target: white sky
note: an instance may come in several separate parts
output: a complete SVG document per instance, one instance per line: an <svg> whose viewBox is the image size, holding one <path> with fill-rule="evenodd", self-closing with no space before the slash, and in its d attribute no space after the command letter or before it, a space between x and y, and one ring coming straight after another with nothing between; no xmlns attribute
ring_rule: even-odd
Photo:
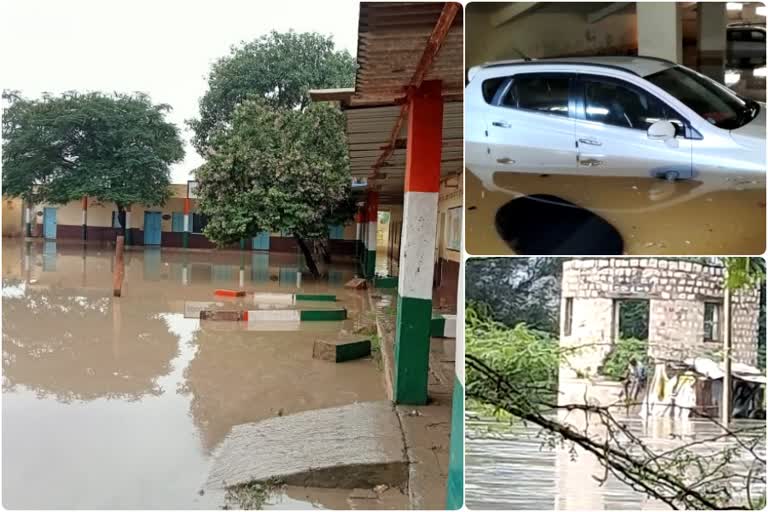
<svg viewBox="0 0 768 512"><path fill-rule="evenodd" d="M191 133L184 124L185 119L197 117L198 100L206 90L206 77L211 65L216 59L229 53L229 47L244 40L252 40L272 30L315 31L333 37L337 47L346 49L355 57L359 8L357 1L347 0L322 1L272 0L154 0L107 1L83 0L14 0L2 2L0 41L2 56L0 89L17 89L26 97L37 97L44 91L59 93L67 90L121 92L141 91L149 94L154 103L168 103L174 108L167 118L181 129L186 151L185 159L172 167L172 182L186 182L190 171L203 162L189 143Z"/></svg>

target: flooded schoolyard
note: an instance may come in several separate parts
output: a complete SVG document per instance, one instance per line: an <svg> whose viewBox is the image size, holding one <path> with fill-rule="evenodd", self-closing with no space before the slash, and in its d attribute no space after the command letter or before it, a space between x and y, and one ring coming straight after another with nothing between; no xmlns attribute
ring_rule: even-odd
<svg viewBox="0 0 768 512"><path fill-rule="evenodd" d="M465 450L466 506L474 510L500 509L523 510L624 510L667 509L666 505L637 493L611 475L602 485L597 481L605 476L604 470L595 457L580 450L574 458L567 448L550 449L544 446L539 427L517 423L510 424L475 417L467 420ZM651 418L646 423L636 416L621 418L651 449L659 452L701 439L709 438L721 432L713 423L703 420L679 420L675 423L667 418ZM726 442L716 442L696 447L697 453L711 453L726 447ZM737 420L731 427L735 429L765 425L764 421ZM743 473L749 459L745 458L732 464L733 470ZM765 449L759 453L765 457Z"/></svg>
<svg viewBox="0 0 768 512"><path fill-rule="evenodd" d="M466 172L466 249L472 255L501 255L514 253L494 227L496 212L505 204L521 195L542 194L554 195L594 212L614 226L624 240L624 253L650 255L695 254L727 255L732 254L761 254L765 249L765 188L749 188L702 192L704 185L695 181L671 182L651 179L573 175L545 175L514 173L497 173L493 181L499 190L489 191L472 172ZM532 224L536 219L520 218L515 222ZM546 233L548 226L540 225L541 232Z"/></svg>
<svg viewBox="0 0 768 512"><path fill-rule="evenodd" d="M3 505L8 508L41 509L104 509L218 508L224 505L224 495L202 490L212 463L212 454L234 425L308 410L386 398L381 373L373 359L363 359L338 365L311 358L314 338L352 330L368 315L365 292L342 288L356 274L353 263L329 264L322 279L312 280L298 255L227 251L189 251L133 247L126 252L126 272L121 299L112 298L113 247L45 242L28 242L6 239L3 243L3 389L2 422ZM247 323L201 321L188 315L198 301L213 301L216 287L269 292L335 294L349 315L346 321L302 322L287 330L257 330ZM267 501L265 508L350 507L348 490L287 488ZM393 496L383 500L366 502L367 508L407 507L407 499ZM247 298L237 300L247 308Z"/></svg>

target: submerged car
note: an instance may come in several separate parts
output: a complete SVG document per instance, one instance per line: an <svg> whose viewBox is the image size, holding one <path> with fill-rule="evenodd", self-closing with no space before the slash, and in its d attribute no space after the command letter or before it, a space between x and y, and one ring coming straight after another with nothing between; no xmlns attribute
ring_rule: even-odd
<svg viewBox="0 0 768 512"><path fill-rule="evenodd" d="M593 57L509 61L490 63L469 69L465 96L466 167L480 178L488 190L498 190L493 177L499 172L652 178L702 181L702 190L765 187L766 116L764 104L739 96L728 88L693 70L666 60L647 57Z"/></svg>

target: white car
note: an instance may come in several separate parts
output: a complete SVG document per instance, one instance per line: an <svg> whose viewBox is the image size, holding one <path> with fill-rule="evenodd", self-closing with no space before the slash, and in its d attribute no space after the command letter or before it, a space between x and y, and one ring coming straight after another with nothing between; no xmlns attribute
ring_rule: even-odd
<svg viewBox="0 0 768 512"><path fill-rule="evenodd" d="M470 68L465 93L465 119L466 165L489 190L501 190L494 183L494 175L507 172L695 180L705 186L696 187L698 193L719 189L765 187L766 117L764 104L741 97L726 87L690 69L662 59L643 57L586 57L496 62Z"/></svg>

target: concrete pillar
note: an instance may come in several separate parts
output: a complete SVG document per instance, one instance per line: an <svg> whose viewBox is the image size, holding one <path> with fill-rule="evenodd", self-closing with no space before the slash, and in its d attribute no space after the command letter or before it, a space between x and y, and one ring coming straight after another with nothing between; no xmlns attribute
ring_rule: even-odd
<svg viewBox="0 0 768 512"><path fill-rule="evenodd" d="M724 75L726 51L726 27L728 21L725 2L698 2L697 7L698 55L697 54L699 71L720 83L724 83Z"/></svg>
<svg viewBox="0 0 768 512"><path fill-rule="evenodd" d="M452 397L451 426L449 454L446 509L451 510L457 510L462 508L464 491L464 448L463 444L464 436L463 424L464 416L464 387L465 377L464 354L464 305L464 268L462 264L459 273L459 280L457 298L457 302L455 362L455 378Z"/></svg>
<svg viewBox="0 0 768 512"><path fill-rule="evenodd" d="M362 215L359 208L358 208L354 216L356 226L355 247L355 256L359 261L361 251L362 239Z"/></svg>
<svg viewBox="0 0 768 512"><path fill-rule="evenodd" d="M367 231L366 235L367 239L367 251L365 267L365 277L371 279L375 276L376 260L378 209L379 195L378 191L373 190L369 190L367 197L367 209L366 213L367 223Z"/></svg>
<svg viewBox="0 0 768 512"><path fill-rule="evenodd" d="M190 200L188 196L184 203L184 211L183 234L183 247L188 249L189 245L189 234L191 229L190 208Z"/></svg>
<svg viewBox="0 0 768 512"><path fill-rule="evenodd" d="M85 195L82 200L82 239L87 241L87 217L88 199Z"/></svg>
<svg viewBox="0 0 768 512"><path fill-rule="evenodd" d="M682 22L681 13L677 2L636 2L637 16L638 54L642 56L656 57L666 59L676 63L682 63L683 52L682 47Z"/></svg>
<svg viewBox="0 0 768 512"><path fill-rule="evenodd" d="M396 403L417 405L426 403L427 397L429 362L430 328L432 312L432 284L434 269L434 249L436 240L442 137L443 103L441 95L441 83L437 81L426 81L414 94L409 104L408 134L404 188L404 204L398 290L395 346L394 399Z"/></svg>
<svg viewBox="0 0 768 512"><path fill-rule="evenodd" d="M360 211L360 215L361 239L359 260L360 268L360 273L362 277L365 277L367 253L367 229L366 208L366 204L364 203Z"/></svg>

